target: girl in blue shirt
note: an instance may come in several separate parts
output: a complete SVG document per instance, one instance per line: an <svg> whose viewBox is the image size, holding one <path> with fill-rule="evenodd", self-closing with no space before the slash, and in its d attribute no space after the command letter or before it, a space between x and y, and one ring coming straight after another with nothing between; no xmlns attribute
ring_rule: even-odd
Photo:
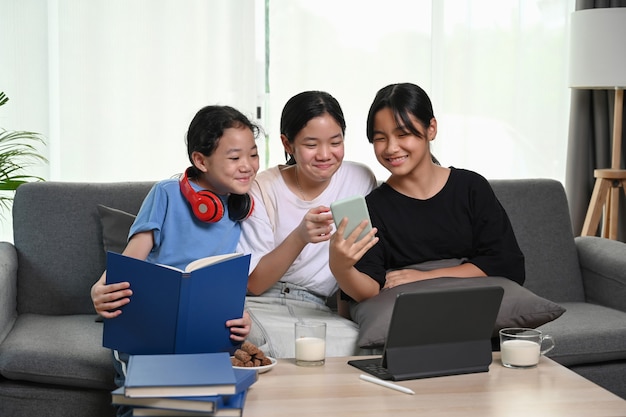
<svg viewBox="0 0 626 417"><path fill-rule="evenodd" d="M182 268L195 259L236 251L240 233L240 221L249 215L253 208L253 199L247 194L259 168L259 159L255 139L260 129L245 116L234 108L226 106L206 106L196 114L189 127L187 135L188 154L191 165L180 179L168 179L156 183L146 197L129 232L129 241L122 254L135 258ZM106 270L92 288L91 295L95 309L103 318L112 319L122 314L122 307L131 301L132 291L128 282L106 285ZM244 317L227 321L225 325L231 329L231 340L238 342L244 341L250 331L251 321L248 314L244 311ZM125 366L128 355L114 351L117 374L116 383L122 387L125 377ZM130 411L126 407L118 409L118 415L128 415Z"/></svg>

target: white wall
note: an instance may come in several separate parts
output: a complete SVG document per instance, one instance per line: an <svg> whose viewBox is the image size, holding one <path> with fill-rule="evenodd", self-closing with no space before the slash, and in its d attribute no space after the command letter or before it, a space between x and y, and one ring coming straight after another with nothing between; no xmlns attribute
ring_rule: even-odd
<svg viewBox="0 0 626 417"><path fill-rule="evenodd" d="M21 130L42 133L47 139L49 132L48 101L47 44L48 13L45 0L26 0L14 1L0 1L0 91L4 91L9 98L8 102L0 108L0 127L9 130ZM12 241L12 229L11 212L0 207L0 240ZM47 165L32 168L30 174L49 178L49 171ZM48 157L48 147L42 147L40 153Z"/></svg>

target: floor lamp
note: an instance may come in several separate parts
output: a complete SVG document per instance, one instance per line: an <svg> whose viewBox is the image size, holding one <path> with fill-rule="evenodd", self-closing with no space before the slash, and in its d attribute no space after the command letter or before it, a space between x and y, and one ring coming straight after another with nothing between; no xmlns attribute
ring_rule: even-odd
<svg viewBox="0 0 626 417"><path fill-rule="evenodd" d="M626 86L626 7L621 8L599 8L576 11L572 14L570 40L570 87L578 89L615 89L615 97L612 142L612 160L610 169L594 169L594 176L596 180L581 234L583 236L595 235L604 210L604 219L601 236L611 239L617 239L620 187L626 194L626 171L620 167L622 132L623 93Z"/></svg>

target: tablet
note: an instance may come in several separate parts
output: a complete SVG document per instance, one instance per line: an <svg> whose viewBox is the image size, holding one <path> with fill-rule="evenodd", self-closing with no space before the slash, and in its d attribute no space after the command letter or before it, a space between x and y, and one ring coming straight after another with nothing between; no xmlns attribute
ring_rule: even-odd
<svg viewBox="0 0 626 417"><path fill-rule="evenodd" d="M504 293L502 286L488 286L439 289L400 293L396 298L382 357L350 360L349 364L381 379L402 380L468 373L487 372L492 361L492 349L491 338Z"/></svg>

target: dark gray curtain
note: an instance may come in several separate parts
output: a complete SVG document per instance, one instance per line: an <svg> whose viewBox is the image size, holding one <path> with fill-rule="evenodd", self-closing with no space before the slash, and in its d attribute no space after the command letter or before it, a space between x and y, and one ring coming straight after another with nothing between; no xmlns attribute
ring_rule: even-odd
<svg viewBox="0 0 626 417"><path fill-rule="evenodd" d="M575 236L580 235L595 182L593 171L597 168L610 168L614 102L614 91L594 90L571 90L571 102L565 186L570 204L570 210ZM576 10L580 10L593 8L626 7L626 0L576 0ZM626 233L626 199L623 192L620 192L618 240L625 241ZM625 153L624 136L626 130L623 126L622 137L621 168L624 168Z"/></svg>

